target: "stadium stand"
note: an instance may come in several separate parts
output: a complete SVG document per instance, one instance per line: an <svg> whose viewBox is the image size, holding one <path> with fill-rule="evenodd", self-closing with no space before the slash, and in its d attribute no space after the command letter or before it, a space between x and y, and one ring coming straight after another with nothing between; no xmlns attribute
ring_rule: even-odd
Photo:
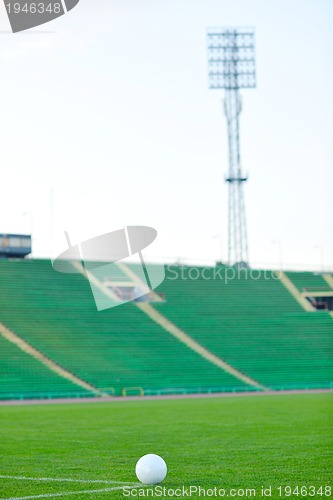
<svg viewBox="0 0 333 500"><path fill-rule="evenodd" d="M321 274L308 272L286 272L287 276L298 289L301 293L304 289L316 289L320 290L321 289L326 290L330 288L327 282L326 282Z"/></svg>
<svg viewBox="0 0 333 500"><path fill-rule="evenodd" d="M216 279L216 270L207 268L183 268L184 279L166 279L162 286L167 298L166 303L154 305L200 343L249 376L274 389L330 387L333 381L333 324L331 316L325 311L305 312L271 271L264 272L254 271L250 273L245 270L234 278L230 268L221 269L220 274L221 278ZM169 278L181 275L178 267L169 267ZM225 279L228 274L230 278L226 284ZM190 275L197 278L190 280Z"/></svg>
<svg viewBox="0 0 333 500"><path fill-rule="evenodd" d="M331 311L331 317L333 314L333 279L331 275L326 273L321 275L314 273L288 273L287 279L289 279L293 286L296 287L297 293L299 294L298 299L302 296L302 300L307 300L307 307L309 303L311 310L315 309Z"/></svg>
<svg viewBox="0 0 333 500"><path fill-rule="evenodd" d="M88 281L80 274L71 275L56 273L48 260L0 260L0 322L53 361L79 378L104 392L115 395L144 393L151 394L254 390L254 388L211 363L172 336L167 330L155 322L132 302L97 313ZM306 312L272 273L252 272L250 277L242 273L225 283L226 271L230 279L232 268L222 268L216 278L216 268L201 268L170 266L167 270L167 278L157 290L165 295L165 301L153 303L153 307L202 346L249 377L269 388L280 389L331 387L333 379L333 318L325 311ZM50 371L39 362L5 340L1 336L1 396L30 397L47 391L50 397L73 395L73 390L79 398L88 392ZM32 366L25 369L22 359L28 359ZM125 277L119 272L118 279Z"/></svg>
<svg viewBox="0 0 333 500"><path fill-rule="evenodd" d="M10 399L50 397L67 397L74 396L79 392L78 388L68 380L58 376L34 358L20 349L16 346L5 339L0 334L0 399ZM91 396L92 394L81 389L83 396Z"/></svg>
<svg viewBox="0 0 333 500"><path fill-rule="evenodd" d="M121 395L124 389L130 394L142 389L145 393L190 392L230 390L245 390L248 386L227 373L211 364L172 337L163 329L153 322L132 303L100 312L96 311L89 284L81 274L65 275L54 272L49 261L28 260L26 261L0 261L0 302L1 306L0 321L40 351L60 365L82 379L111 394ZM11 369L15 374L16 366L14 358ZM54 388L50 385L51 393Z"/></svg>

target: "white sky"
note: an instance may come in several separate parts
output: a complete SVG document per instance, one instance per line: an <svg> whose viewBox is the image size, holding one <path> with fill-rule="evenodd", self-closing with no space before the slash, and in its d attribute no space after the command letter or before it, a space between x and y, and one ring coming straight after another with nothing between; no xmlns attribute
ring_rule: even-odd
<svg viewBox="0 0 333 500"><path fill-rule="evenodd" d="M325 267L333 269L333 140L333 61L333 2L328 0L81 0L78 6L67 15L32 31L12 35L2 1L0 5L0 114L1 187L0 206L0 232L29 232L33 225L35 257L55 255L66 247L64 229L70 232L72 243L131 224L151 225L159 231L158 239L145 254L152 258L208 260L220 259L222 237L222 258L227 259L227 187L223 180L227 169L227 135L221 102L224 92L207 90L206 29L212 26L252 26L256 29L258 89L243 91L243 111L241 117L241 151L243 168L251 177L245 189L251 264L272 266L279 264L279 245L285 267L320 269L322 253Z"/></svg>

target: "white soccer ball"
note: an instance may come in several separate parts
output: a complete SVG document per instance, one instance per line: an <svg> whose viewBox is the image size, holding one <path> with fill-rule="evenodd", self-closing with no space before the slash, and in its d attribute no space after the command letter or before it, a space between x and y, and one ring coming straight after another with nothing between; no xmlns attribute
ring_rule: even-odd
<svg viewBox="0 0 333 500"><path fill-rule="evenodd" d="M153 454L148 454L141 457L138 461L136 465L136 475L140 482L146 485L154 485L159 483L163 481L167 474L167 466L164 460L160 456Z"/></svg>

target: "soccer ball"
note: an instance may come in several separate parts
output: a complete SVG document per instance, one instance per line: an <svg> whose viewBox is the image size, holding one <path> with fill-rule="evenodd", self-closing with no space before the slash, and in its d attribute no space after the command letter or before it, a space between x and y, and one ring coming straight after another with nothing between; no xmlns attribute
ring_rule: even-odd
<svg viewBox="0 0 333 500"><path fill-rule="evenodd" d="M167 466L164 460L160 456L153 454L148 454L141 457L138 461L136 465L136 475L140 482L146 485L154 485L159 483L163 481L167 474Z"/></svg>

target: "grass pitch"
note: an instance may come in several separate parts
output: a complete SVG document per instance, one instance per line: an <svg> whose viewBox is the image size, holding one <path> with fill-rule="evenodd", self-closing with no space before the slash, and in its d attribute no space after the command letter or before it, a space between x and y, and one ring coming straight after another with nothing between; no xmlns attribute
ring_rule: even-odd
<svg viewBox="0 0 333 500"><path fill-rule="evenodd" d="M285 489L279 497L278 486L292 486L292 498L327 498L329 491L324 487L331 484L333 437L332 432L333 398L331 394L289 395L146 401L4 407L0 407L0 498L39 498L92 499L125 498L122 490L110 488L122 488L121 482L137 483L134 468L139 457L147 453L159 453L166 461L170 472L162 485L169 490L181 487L223 488L226 496L237 498L255 496L246 489L255 490L256 497L263 498L260 488L272 486L272 498L287 497ZM296 486L316 487L297 495ZM191 498L199 498L199 493L193 493Z"/></svg>

